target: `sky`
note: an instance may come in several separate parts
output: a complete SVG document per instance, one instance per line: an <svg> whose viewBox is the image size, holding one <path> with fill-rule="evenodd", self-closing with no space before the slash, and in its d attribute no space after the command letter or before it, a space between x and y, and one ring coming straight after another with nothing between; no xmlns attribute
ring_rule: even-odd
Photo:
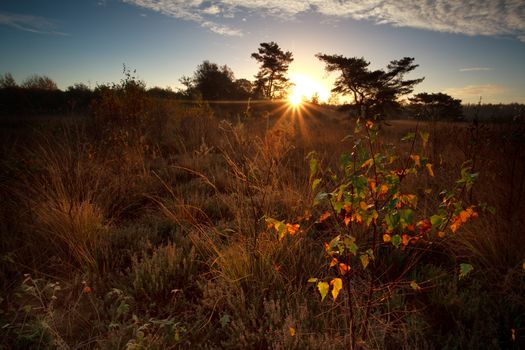
<svg viewBox="0 0 525 350"><path fill-rule="evenodd" d="M83 82L94 88L97 84L116 82L123 78L123 64L133 70L149 86L180 88L179 78L191 75L203 60L230 66L237 78L253 79L259 65L250 56L262 42L275 41L283 50L292 52L294 59L288 72L296 83L314 87L322 94L330 90L336 75L325 73L323 64L314 55L318 53L338 54L348 57L364 57L373 69L384 69L389 61L409 56L419 65L407 78L426 77L414 92L445 92L468 103L496 103L525 102L525 0L519 0L365 0L361 1L329 0L39 0L1 0L0 5L0 74L10 72L19 83L32 74L49 75L62 90L77 82Z"/></svg>

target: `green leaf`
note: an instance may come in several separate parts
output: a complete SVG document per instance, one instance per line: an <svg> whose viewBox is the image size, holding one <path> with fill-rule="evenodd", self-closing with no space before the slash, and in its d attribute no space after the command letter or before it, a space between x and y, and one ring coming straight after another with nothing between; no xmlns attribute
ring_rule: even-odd
<svg viewBox="0 0 525 350"><path fill-rule="evenodd" d="M316 159L312 157L309 161L310 171L310 177L312 177L316 174L318 167L318 163L317 159Z"/></svg>
<svg viewBox="0 0 525 350"><path fill-rule="evenodd" d="M402 241L401 237L397 234L393 236L392 235L391 241L393 245L397 248L399 247Z"/></svg>
<svg viewBox="0 0 525 350"><path fill-rule="evenodd" d="M461 279L468 275L474 268L473 267L471 264L463 263L462 264L461 262L460 267L459 279Z"/></svg>
<svg viewBox="0 0 525 350"><path fill-rule="evenodd" d="M329 286L327 282L319 282L317 285L317 287L322 298L323 301L324 299L328 293L329 289Z"/></svg>
<svg viewBox="0 0 525 350"><path fill-rule="evenodd" d="M229 315L228 314L224 314L220 319L219 321L222 327L226 327L229 323L231 319Z"/></svg>
<svg viewBox="0 0 525 350"><path fill-rule="evenodd" d="M415 137L415 133L414 132L410 132L408 133L400 140L405 141L410 141L414 140Z"/></svg>
<svg viewBox="0 0 525 350"><path fill-rule="evenodd" d="M432 227L437 227L441 225L443 221L443 217L439 215L433 215L432 217L431 215L430 221L432 225Z"/></svg>

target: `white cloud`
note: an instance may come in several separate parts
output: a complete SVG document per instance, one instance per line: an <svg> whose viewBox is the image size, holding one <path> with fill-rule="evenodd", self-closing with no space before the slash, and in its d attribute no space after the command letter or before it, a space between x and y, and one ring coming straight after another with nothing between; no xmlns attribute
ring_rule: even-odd
<svg viewBox="0 0 525 350"><path fill-rule="evenodd" d="M489 84L484 84L480 85L468 85L463 87L451 88L445 90L445 92L455 97L465 98L472 97L488 97L505 93L507 89L503 85Z"/></svg>
<svg viewBox="0 0 525 350"><path fill-rule="evenodd" d="M217 23L221 18L229 18L235 11L244 11L284 18L292 18L299 13L313 12L334 18L351 18L359 20L368 20L378 24L388 24L401 27L409 27L429 30L470 35L511 36L525 42L525 3L521 0L427 0L423 1L405 0L210 0L121 0L128 3L163 13L167 15L196 22L214 31L229 35L240 35L240 30ZM213 21L219 30L215 30L209 25L203 24Z"/></svg>
<svg viewBox="0 0 525 350"><path fill-rule="evenodd" d="M69 34L61 32L55 30L55 25L49 20L45 18L37 16L16 14L4 12L0 12L0 25L4 25L12 27L21 30L34 33L45 34L60 35L65 36Z"/></svg>
<svg viewBox="0 0 525 350"><path fill-rule="evenodd" d="M458 70L461 72L465 72L482 71L491 71L494 69L490 67L465 67L467 68L462 68Z"/></svg>

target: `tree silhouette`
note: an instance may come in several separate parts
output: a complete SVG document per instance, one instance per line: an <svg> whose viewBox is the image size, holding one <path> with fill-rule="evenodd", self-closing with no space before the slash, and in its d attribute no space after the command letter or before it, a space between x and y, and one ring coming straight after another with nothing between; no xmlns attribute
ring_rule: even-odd
<svg viewBox="0 0 525 350"><path fill-rule="evenodd" d="M48 91L58 90L57 84L50 78L46 76L33 75L29 77L22 83L22 87L29 89L42 90L50 90Z"/></svg>
<svg viewBox="0 0 525 350"><path fill-rule="evenodd" d="M278 44L273 41L269 43L261 43L257 53L252 53L251 57L257 60L260 64L259 71L255 77L256 79L256 90L265 98L273 99L277 97L282 97L290 85L289 80L286 75L288 70L289 65L293 60L293 56L291 52L283 52L278 45Z"/></svg>
<svg viewBox="0 0 525 350"><path fill-rule="evenodd" d="M5 73L5 74L0 76L0 88L3 89L9 88L13 88L17 87L16 81L15 80L11 74L12 73Z"/></svg>
<svg viewBox="0 0 525 350"><path fill-rule="evenodd" d="M416 114L422 118L429 119L433 121L438 119L459 120L463 118L463 113L460 99L455 99L449 95L444 93L419 93L410 98L409 97L410 104L410 108L414 114Z"/></svg>
<svg viewBox="0 0 525 350"><path fill-rule="evenodd" d="M191 78L185 77L180 78L181 83L186 86L186 92L189 96L193 95L197 92L200 93L201 97L206 100L225 100L237 98L239 88L236 83L233 71L226 65L220 66L207 60L206 60L201 64L199 65Z"/></svg>
<svg viewBox="0 0 525 350"><path fill-rule="evenodd" d="M325 68L327 72L332 72L336 71L340 72L340 76L336 80L332 92L338 93L344 95L350 95L353 99L352 105L360 116L366 118L376 115L385 116L392 111L398 110L400 106L398 101L399 97L411 93L415 85L421 82L424 78L409 80L404 79L405 75L415 69L419 65L413 64L414 58L406 57L399 60L394 60L389 63L386 70L371 70L367 67L371 64L363 58L352 57L348 58L341 55L328 55L319 53L315 56L326 64Z"/></svg>

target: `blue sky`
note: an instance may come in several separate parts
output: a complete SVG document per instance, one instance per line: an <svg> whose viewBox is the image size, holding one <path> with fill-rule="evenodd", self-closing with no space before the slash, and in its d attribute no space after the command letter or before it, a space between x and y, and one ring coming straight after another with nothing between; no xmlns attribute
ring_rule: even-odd
<svg viewBox="0 0 525 350"><path fill-rule="evenodd" d="M317 52L362 57L370 61L373 68L383 68L391 60L407 56L414 57L419 66L410 77L425 77L425 81L417 87L416 92L446 92L466 102L477 102L482 95L484 102L525 102L525 3L521 0L464 0L429 0L418 3L413 0L375 0L353 1L324 0L91 0L3 0L0 4L0 74L10 72L18 82L33 74L45 74L54 79L62 89L76 82L85 82L93 87L98 83L116 82L122 78L122 63L135 70L148 86L180 87L179 78L184 75L190 75L203 60L231 66L237 78L254 79L258 65L250 56L262 42L275 41L284 49L293 52L295 60L290 67L290 74L307 76L329 89L335 76L326 76L323 65L314 56Z"/></svg>

